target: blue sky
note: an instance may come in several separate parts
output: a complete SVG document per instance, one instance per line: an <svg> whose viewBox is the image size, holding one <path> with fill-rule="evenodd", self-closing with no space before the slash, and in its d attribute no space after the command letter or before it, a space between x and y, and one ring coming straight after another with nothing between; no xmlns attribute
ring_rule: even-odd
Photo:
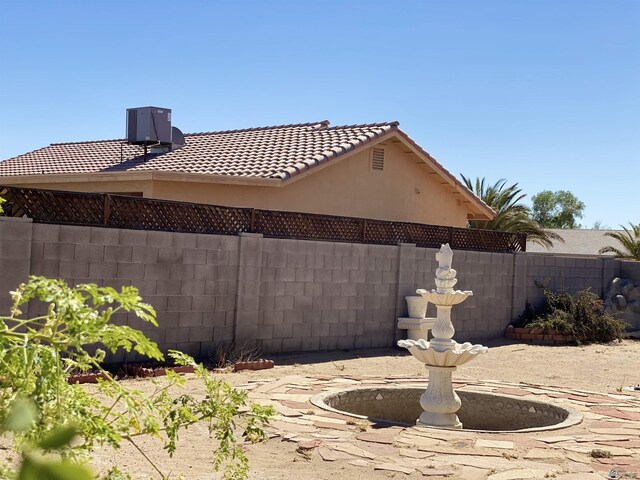
<svg viewBox="0 0 640 480"><path fill-rule="evenodd" d="M399 120L399 126L456 175L518 182L529 197L542 190L570 190L587 205L582 223L590 227L597 219L612 227L640 220L637 197L640 184L640 0L612 0L338 1L121 1L99 2L65 1L3 1L0 35L0 97L2 112L0 127L0 160L56 142L123 138L127 107L154 105L173 108L173 123L187 133L329 119L333 125Z"/></svg>

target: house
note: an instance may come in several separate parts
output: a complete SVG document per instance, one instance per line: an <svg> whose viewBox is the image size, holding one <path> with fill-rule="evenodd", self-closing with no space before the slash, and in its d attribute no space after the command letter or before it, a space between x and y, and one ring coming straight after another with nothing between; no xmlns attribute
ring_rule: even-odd
<svg viewBox="0 0 640 480"><path fill-rule="evenodd" d="M495 213L398 127L398 122L342 126L330 126L328 121L202 133L185 134L183 147L175 149L150 149L121 140L107 140L55 144L0 162L0 184L70 191L120 193L153 198L221 205L314 213L464 227L469 219L492 219Z"/></svg>
<svg viewBox="0 0 640 480"><path fill-rule="evenodd" d="M548 229L552 232L561 236L564 241L554 241L552 246L548 248L527 240L526 248L527 252L533 252L559 254L590 255L591 256L613 256L613 253L601 254L598 253L600 249L606 246L610 246L619 247L619 241L605 235L607 233L620 233L622 230L604 230L582 229Z"/></svg>

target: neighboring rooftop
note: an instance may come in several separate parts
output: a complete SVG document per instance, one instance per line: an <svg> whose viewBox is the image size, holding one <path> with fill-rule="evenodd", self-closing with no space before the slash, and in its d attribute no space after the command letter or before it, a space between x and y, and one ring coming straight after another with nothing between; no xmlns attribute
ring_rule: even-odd
<svg viewBox="0 0 640 480"><path fill-rule="evenodd" d="M527 252L538 252L564 254L589 255L605 255L610 256L614 254L599 254L598 251L607 245L616 246L620 245L615 239L605 236L605 233L612 232L620 232L620 230L601 230L579 229L550 229L550 231L559 234L566 242L555 241L552 247L548 249L544 247L529 241L527 243Z"/></svg>
<svg viewBox="0 0 640 480"><path fill-rule="evenodd" d="M55 144L0 162L0 176L89 173L127 171L157 171L280 179L286 179L301 171L348 152L393 130L397 130L398 122L330 127L328 121L320 122L212 132L185 134L185 145L177 150L160 154L148 154L145 160L143 147L128 144L122 139Z"/></svg>

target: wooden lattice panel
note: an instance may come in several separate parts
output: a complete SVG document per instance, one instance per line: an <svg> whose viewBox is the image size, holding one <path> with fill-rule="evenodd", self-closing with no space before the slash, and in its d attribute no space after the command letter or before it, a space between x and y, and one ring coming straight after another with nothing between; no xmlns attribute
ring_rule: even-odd
<svg viewBox="0 0 640 480"><path fill-rule="evenodd" d="M319 239L349 242L358 242L362 239L363 220L354 218L301 213L264 210L256 210L254 231L269 237L310 239Z"/></svg>
<svg viewBox="0 0 640 480"><path fill-rule="evenodd" d="M250 209L245 209L147 199L132 197L110 196L110 212L108 225L113 227L199 233L236 235L241 232L246 232L250 230Z"/></svg>
<svg viewBox="0 0 640 480"><path fill-rule="evenodd" d="M451 228L449 227L401 222L396 222L372 220L367 220L366 225L366 239L367 243L385 244L392 245L400 243L415 243L418 247L439 248L441 244L446 243L450 241L450 236Z"/></svg>
<svg viewBox="0 0 640 480"><path fill-rule="evenodd" d="M526 247L526 235L477 229L454 229L452 239L452 243L451 247L454 249L471 250L493 252L512 252L525 251Z"/></svg>
<svg viewBox="0 0 640 480"><path fill-rule="evenodd" d="M437 226L419 225L420 235L416 242L419 247L440 248L441 245L450 241L453 229L449 227Z"/></svg>
<svg viewBox="0 0 640 480"><path fill-rule="evenodd" d="M83 225L98 225L121 228L233 235L243 232L261 233L266 237L308 239L393 245L400 243L414 243L420 247L438 248L442 243L449 243L453 249L495 252L518 252L526 250L526 235L520 234L441 226L292 212L238 208L95 193L65 192L0 186L0 196L6 199L5 215L17 217L27 216L40 223L53 223Z"/></svg>
<svg viewBox="0 0 640 480"><path fill-rule="evenodd" d="M373 220L368 220L366 223L365 234L364 238L367 243L390 245L397 244L396 233L392 222L379 221Z"/></svg>
<svg viewBox="0 0 640 480"><path fill-rule="evenodd" d="M92 194L69 192L59 192L12 187L1 187L0 195L7 200L6 209L8 215L15 216L26 216L40 223L80 224L85 225L103 225L103 205L102 194Z"/></svg>

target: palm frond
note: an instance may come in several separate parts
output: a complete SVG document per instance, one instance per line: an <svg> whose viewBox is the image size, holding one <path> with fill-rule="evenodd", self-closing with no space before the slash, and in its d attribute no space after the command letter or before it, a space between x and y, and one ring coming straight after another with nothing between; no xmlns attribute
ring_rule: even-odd
<svg viewBox="0 0 640 480"><path fill-rule="evenodd" d="M461 175L464 184L497 213L493 220L475 220L469 221L469 227L489 230L493 230L517 233L526 233L529 241L539 244L548 248L552 246L554 241L564 241L560 235L546 230L537 222L531 218L529 208L520 203L526 196L517 184L507 185L507 179L500 179L492 185L488 184L484 178L476 178L475 181Z"/></svg>
<svg viewBox="0 0 640 480"><path fill-rule="evenodd" d="M640 224L629 223L630 227L621 226L623 230L622 232L607 232L603 235L618 241L619 246L613 246L609 245L604 247L599 250L599 254L608 253L614 253L615 258L631 259L640 261Z"/></svg>

